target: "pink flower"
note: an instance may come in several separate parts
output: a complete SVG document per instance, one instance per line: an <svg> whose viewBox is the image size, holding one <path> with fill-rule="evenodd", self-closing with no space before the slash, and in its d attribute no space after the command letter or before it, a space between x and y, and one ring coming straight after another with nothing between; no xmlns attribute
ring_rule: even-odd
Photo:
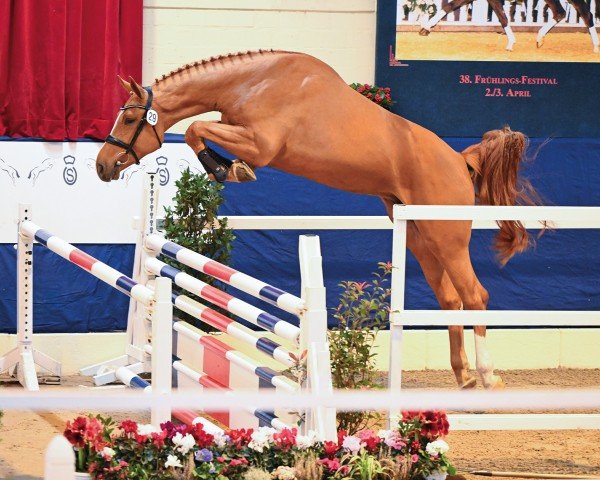
<svg viewBox="0 0 600 480"><path fill-rule="evenodd" d="M417 454L413 454L411 457L411 462L413 463L417 463L419 459L418 455Z"/></svg>
<svg viewBox="0 0 600 480"><path fill-rule="evenodd" d="M337 458L331 459L325 458L327 459L320 459L318 462L326 467L331 472L335 472L340 469L340 463L338 459Z"/></svg>
<svg viewBox="0 0 600 480"><path fill-rule="evenodd" d="M366 447L369 452L374 452L380 444L381 440L373 430L368 429L357 432L356 436L359 438Z"/></svg>

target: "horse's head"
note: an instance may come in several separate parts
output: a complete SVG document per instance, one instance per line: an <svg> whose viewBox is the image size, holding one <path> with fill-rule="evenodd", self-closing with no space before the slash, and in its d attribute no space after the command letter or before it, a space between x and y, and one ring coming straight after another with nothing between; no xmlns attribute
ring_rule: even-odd
<svg viewBox="0 0 600 480"><path fill-rule="evenodd" d="M96 159L96 170L100 179L107 182L118 179L122 170L138 162L144 156L160 148L164 134L164 128L157 112L152 108L153 94L150 87L140 87L131 76L128 82L119 77L120 84L130 93L130 98L123 107L121 107L113 128L99 152Z"/></svg>

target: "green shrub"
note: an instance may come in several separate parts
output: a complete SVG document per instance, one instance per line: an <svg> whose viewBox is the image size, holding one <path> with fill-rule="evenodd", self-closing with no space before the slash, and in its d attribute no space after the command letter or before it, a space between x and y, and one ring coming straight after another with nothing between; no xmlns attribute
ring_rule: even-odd
<svg viewBox="0 0 600 480"><path fill-rule="evenodd" d="M333 387L337 389L376 389L382 387L377 380L378 374L375 368L374 343L378 332L387 325L389 313L390 284L391 263L379 263L377 272L373 273L372 283L345 281L339 285L344 289L340 297L340 302L334 312L334 318L338 321L338 325L329 331ZM366 411L362 412L338 412L338 428L353 433L359 430L373 427L382 420L379 412Z"/></svg>
<svg viewBox="0 0 600 480"><path fill-rule="evenodd" d="M206 174L193 174L187 168L176 183L177 193L173 199L173 206L165 208L164 230L166 238L184 247L201 254L221 263L228 264L230 260L231 244L234 238L232 231L228 226L226 218L218 220L218 210L224 201L220 191L224 188L220 183L210 181ZM225 290L225 285L211 277L167 258L167 263L209 284ZM197 325L201 323L187 314L178 311L178 316L182 319ZM212 327L202 324L201 329L209 331L215 331ZM186 295L199 301L198 297L186 291Z"/></svg>

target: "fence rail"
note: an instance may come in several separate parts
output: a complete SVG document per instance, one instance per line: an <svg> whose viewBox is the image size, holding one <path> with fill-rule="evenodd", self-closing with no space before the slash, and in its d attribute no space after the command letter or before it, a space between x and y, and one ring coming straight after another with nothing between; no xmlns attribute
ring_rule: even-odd
<svg viewBox="0 0 600 480"><path fill-rule="evenodd" d="M450 13L440 22L439 26L460 26L467 30L477 31L483 27L499 26L500 22L486 0L475 0L475 1ZM552 13L543 0L526 0L514 1L505 1L503 7L511 26L524 27L541 27L552 18ZM410 12L404 7L405 1L399 0L397 4L397 23L400 28L404 25L416 26L421 24L422 16L420 10ZM566 13L566 18L557 24L556 28L579 27L586 27L576 11L567 0L559 0ZM436 11L440 10L443 6L448 4L449 0L435 0L431 2L416 2L435 5ZM588 3L591 13L595 12L597 0L592 0Z"/></svg>

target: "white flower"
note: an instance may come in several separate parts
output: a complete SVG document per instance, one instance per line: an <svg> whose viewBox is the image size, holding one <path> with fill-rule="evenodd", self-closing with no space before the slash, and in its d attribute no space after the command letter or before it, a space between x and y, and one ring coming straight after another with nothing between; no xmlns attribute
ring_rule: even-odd
<svg viewBox="0 0 600 480"><path fill-rule="evenodd" d="M296 480L296 472L294 468L285 466L279 466L271 475L273 479L282 480Z"/></svg>
<svg viewBox="0 0 600 480"><path fill-rule="evenodd" d="M251 435L251 440L248 445L252 450L263 453L264 449L268 447L270 442L272 442L273 438L273 434L276 433L275 429L268 427L261 427L254 431Z"/></svg>
<svg viewBox="0 0 600 480"><path fill-rule="evenodd" d="M349 451L355 455L358 453L362 446L361 439L355 436L346 436L343 441L342 447Z"/></svg>
<svg viewBox="0 0 600 480"><path fill-rule="evenodd" d="M222 448L226 445L230 438L229 436L224 434L224 432L220 431L222 432L215 432L213 442L217 447Z"/></svg>
<svg viewBox="0 0 600 480"><path fill-rule="evenodd" d="M307 449L313 446L317 443L322 442L322 439L318 432L310 430L307 435L296 435L296 445L298 449L302 450Z"/></svg>
<svg viewBox="0 0 600 480"><path fill-rule="evenodd" d="M182 435L181 432L177 432L172 439L173 444L176 445L176 451L178 451L185 455L189 452L190 449L194 447L195 443L195 440L193 436L189 434Z"/></svg>
<svg viewBox="0 0 600 480"><path fill-rule="evenodd" d="M168 455L167 461L165 463L165 467L167 468L171 467L176 468L182 468L183 466L178 458L174 455Z"/></svg>
<svg viewBox="0 0 600 480"><path fill-rule="evenodd" d="M446 453L449 449L448 444L444 440L438 439L438 440L428 443L426 447L426 451L429 455L433 456L437 456L437 455Z"/></svg>
<svg viewBox="0 0 600 480"><path fill-rule="evenodd" d="M387 438L391 431L392 430L386 430L380 429L378 432L377 436L383 440Z"/></svg>
<svg viewBox="0 0 600 480"><path fill-rule="evenodd" d="M147 436L153 433L160 433L159 429L153 425L149 424L139 424L138 427L137 431L138 435L142 435Z"/></svg>
<svg viewBox="0 0 600 480"><path fill-rule="evenodd" d="M108 447L104 447L101 453L105 460L111 460L114 455L115 455L115 451L112 448Z"/></svg>

